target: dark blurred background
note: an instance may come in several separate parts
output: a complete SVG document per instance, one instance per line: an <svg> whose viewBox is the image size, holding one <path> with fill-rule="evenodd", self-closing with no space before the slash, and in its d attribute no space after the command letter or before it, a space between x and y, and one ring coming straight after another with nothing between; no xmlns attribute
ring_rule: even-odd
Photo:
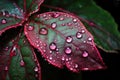
<svg viewBox="0 0 120 80"><path fill-rule="evenodd" d="M104 70L88 71L83 71L79 73L74 73L65 68L63 69L59 69L49 64L48 63L48 62L43 59L39 54L38 57L41 57L40 60L41 65L42 69L42 80L120 80L120 54L112 53L106 53L103 51L99 49L99 50L104 61L108 68ZM94 0L96 3L104 9L108 11L112 15L119 27L119 31L120 29L120 0Z"/></svg>

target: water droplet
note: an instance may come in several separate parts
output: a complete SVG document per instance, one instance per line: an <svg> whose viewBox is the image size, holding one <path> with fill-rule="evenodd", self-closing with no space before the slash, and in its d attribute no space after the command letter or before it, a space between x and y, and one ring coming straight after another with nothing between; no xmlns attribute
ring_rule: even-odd
<svg viewBox="0 0 120 80"><path fill-rule="evenodd" d="M52 42L49 47L51 50L56 50L57 46L56 47L56 43Z"/></svg>
<svg viewBox="0 0 120 80"><path fill-rule="evenodd" d="M77 22L77 19L74 18L73 21L74 23Z"/></svg>
<svg viewBox="0 0 120 80"><path fill-rule="evenodd" d="M39 68L38 70L38 67L35 67L34 70L36 72L38 72Z"/></svg>
<svg viewBox="0 0 120 80"><path fill-rule="evenodd" d="M78 33L77 31L76 36L78 39L82 38L82 35L79 31Z"/></svg>
<svg viewBox="0 0 120 80"><path fill-rule="evenodd" d="M71 26L73 24L69 22L69 23L66 24L69 26Z"/></svg>
<svg viewBox="0 0 120 80"><path fill-rule="evenodd" d="M8 70L8 65L7 67L6 65L4 70L8 71L6 70Z"/></svg>
<svg viewBox="0 0 120 80"><path fill-rule="evenodd" d="M53 29L57 27L56 21L55 23L54 21L51 25L51 26Z"/></svg>
<svg viewBox="0 0 120 80"><path fill-rule="evenodd" d="M1 22L2 24L6 24L7 23L6 19L2 19Z"/></svg>
<svg viewBox="0 0 120 80"><path fill-rule="evenodd" d="M25 64L23 60L20 61L20 66L24 66Z"/></svg>
<svg viewBox="0 0 120 80"><path fill-rule="evenodd" d="M50 60L52 60L52 57L49 57Z"/></svg>
<svg viewBox="0 0 120 80"><path fill-rule="evenodd" d="M45 28L40 28L39 33L40 34L44 35L48 34L48 30Z"/></svg>
<svg viewBox="0 0 120 80"><path fill-rule="evenodd" d="M34 26L29 25L28 28L29 32L30 31L34 30Z"/></svg>
<svg viewBox="0 0 120 80"><path fill-rule="evenodd" d="M90 37L89 36L88 41L92 41L92 38Z"/></svg>
<svg viewBox="0 0 120 80"><path fill-rule="evenodd" d="M60 17L59 20L62 21L65 19L62 17Z"/></svg>
<svg viewBox="0 0 120 80"><path fill-rule="evenodd" d="M82 28L81 33L85 33L85 30L83 29Z"/></svg>
<svg viewBox="0 0 120 80"><path fill-rule="evenodd" d="M82 55L84 57L88 57L88 52L84 51Z"/></svg>
<svg viewBox="0 0 120 80"><path fill-rule="evenodd" d="M76 65L73 67L78 68L78 64L74 64Z"/></svg>
<svg viewBox="0 0 120 80"><path fill-rule="evenodd" d="M71 36L69 36L66 38L66 42L71 43L73 39Z"/></svg>
<svg viewBox="0 0 120 80"><path fill-rule="evenodd" d="M66 47L65 50L66 55L67 54L71 54L72 50L71 47Z"/></svg>

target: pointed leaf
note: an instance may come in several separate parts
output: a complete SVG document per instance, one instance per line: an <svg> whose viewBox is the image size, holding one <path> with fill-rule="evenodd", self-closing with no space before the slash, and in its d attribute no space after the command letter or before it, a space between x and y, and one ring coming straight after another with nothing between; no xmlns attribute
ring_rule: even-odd
<svg viewBox="0 0 120 80"><path fill-rule="evenodd" d="M41 80L41 79L40 67L36 57L33 50L30 46L25 37L23 35L20 40L18 41L20 42L16 42L15 40L17 39L14 40L14 42L10 42L10 43L5 46L7 47L5 47L0 50L0 55L1 53L0 58L0 80Z"/></svg>
<svg viewBox="0 0 120 80"><path fill-rule="evenodd" d="M110 13L98 6L94 1L95 0L75 0L77 1L71 0L63 0L62 2L58 0L57 1L55 0L50 2L50 0L46 0L46 4L54 6L57 6L57 8L59 3L59 7L61 7L71 12L73 12L78 15L84 19L85 19L92 23L93 27L89 25L86 26L88 30L92 33L95 39L95 43L96 43L98 47L100 47L106 51L115 51L116 49L120 49L120 32L118 30L118 26L113 18ZM98 26L94 26L95 23Z"/></svg>
<svg viewBox="0 0 120 80"><path fill-rule="evenodd" d="M24 32L26 35L29 41L35 48L39 49L39 50L45 59L55 66L61 68L65 65L71 70L75 72L77 72L81 70L93 70L106 68L99 53L95 46L95 45L93 41L93 36L86 30L84 26L78 18L72 15L66 14L68 13L56 12L48 12L36 16L34 21L31 21L25 25Z"/></svg>

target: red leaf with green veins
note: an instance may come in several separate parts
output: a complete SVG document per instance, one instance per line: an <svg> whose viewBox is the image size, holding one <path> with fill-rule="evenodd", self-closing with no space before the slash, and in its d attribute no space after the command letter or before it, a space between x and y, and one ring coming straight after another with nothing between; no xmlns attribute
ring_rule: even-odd
<svg viewBox="0 0 120 80"><path fill-rule="evenodd" d="M93 36L89 33L81 22L78 18L72 15L66 13L58 12L48 12L36 16L35 15L34 20L29 21L25 26L24 31L25 34L30 43L41 52L42 56L50 63L57 67L62 68L64 65L74 72L77 72L81 70L93 70L106 68L101 57L93 41Z"/></svg>
<svg viewBox="0 0 120 80"><path fill-rule="evenodd" d="M12 41L10 42L5 46L7 47L1 48L3 46L0 46L0 80L41 80L40 66L38 62L34 52L32 48L32 46L31 48L28 42L24 36L23 36L19 39L10 40Z"/></svg>
<svg viewBox="0 0 120 80"><path fill-rule="evenodd" d="M0 35L7 30L11 28L16 28L17 26L21 26L22 23L26 20L27 20L28 16L29 16L33 13L37 12L39 10L40 4L45 0L1 0L0 3L1 7L0 5Z"/></svg>

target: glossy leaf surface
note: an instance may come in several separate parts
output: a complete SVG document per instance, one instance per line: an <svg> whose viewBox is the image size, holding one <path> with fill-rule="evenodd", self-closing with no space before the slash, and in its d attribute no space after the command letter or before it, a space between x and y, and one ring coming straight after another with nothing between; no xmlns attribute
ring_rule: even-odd
<svg viewBox="0 0 120 80"><path fill-rule="evenodd" d="M41 80L40 66L34 53L33 49L32 49L24 36L22 36L17 43L15 40L17 39L13 40L6 45L6 47L1 48L0 53L0 80Z"/></svg>
<svg viewBox="0 0 120 80"><path fill-rule="evenodd" d="M27 38L32 45L40 51L43 57L50 63L57 67L61 68L65 65L71 70L74 72L77 72L81 70L92 70L101 69L105 68L105 66L98 51L95 46L93 36L89 33L81 22L78 18L72 15L66 14L68 13L56 12L46 12L48 13L43 13L34 17L34 21L32 20L30 21L25 25L24 32L27 37Z"/></svg>
<svg viewBox="0 0 120 80"><path fill-rule="evenodd" d="M106 51L113 51L117 49L120 49L120 32L118 30L118 26L113 18L110 13L105 10L101 8L97 5L96 4L94 1L95 0L79 0L73 1L75 0L65 0L61 1L57 0L57 1L55 0L50 2L50 0L46 0L46 4L58 7L60 7L71 12L72 13L74 13L80 17L87 20L91 23L89 23L91 25L87 25L89 24L87 23L86 28L91 32L95 39L95 43L100 47ZM98 26L94 26L93 23L96 25ZM58 4L60 5L57 5ZM92 26L91 24L92 23Z"/></svg>

